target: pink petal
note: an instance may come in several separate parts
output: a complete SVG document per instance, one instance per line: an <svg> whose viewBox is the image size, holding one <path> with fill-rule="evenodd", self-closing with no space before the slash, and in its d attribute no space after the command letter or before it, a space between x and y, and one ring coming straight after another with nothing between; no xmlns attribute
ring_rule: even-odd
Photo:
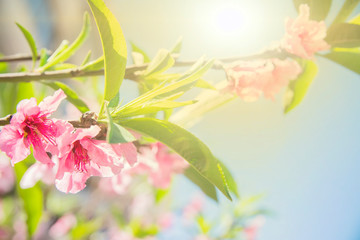
<svg viewBox="0 0 360 240"><path fill-rule="evenodd" d="M137 150L134 144L132 143L124 143L120 144L111 144L112 147L116 154L120 156L124 156L128 163L132 166L137 162Z"/></svg>
<svg viewBox="0 0 360 240"><path fill-rule="evenodd" d="M4 127L3 127L0 133L0 150L1 150L7 154L11 159L11 161L12 165L23 160L30 154L30 150L28 146L24 143L24 140L22 134L18 131L19 127L18 125L8 125Z"/></svg>
<svg viewBox="0 0 360 240"><path fill-rule="evenodd" d="M51 180L53 181L55 180L53 170L52 172L53 167L50 165L44 164L37 162L30 166L23 176L20 182L20 186L24 189L33 187L39 180L44 180L48 182L48 184Z"/></svg>
<svg viewBox="0 0 360 240"><path fill-rule="evenodd" d="M35 144L37 145L33 145L33 152L34 158L44 164L48 164L52 166L55 164L53 163L48 155L45 150L45 146L39 145Z"/></svg>
<svg viewBox="0 0 360 240"><path fill-rule="evenodd" d="M56 91L53 96L49 96L43 99L43 101L39 103L40 110L44 115L48 115L54 112L58 107L63 99L67 98L66 97L65 93L60 89Z"/></svg>
<svg viewBox="0 0 360 240"><path fill-rule="evenodd" d="M71 173L65 172L62 179L56 179L55 184L58 190L67 193L72 193L74 194L82 190L86 187L86 180L87 180L89 176L87 173L75 172Z"/></svg>
<svg viewBox="0 0 360 240"><path fill-rule="evenodd" d="M37 102L35 98L30 98L32 99L25 99L20 101L17 106L17 113L14 114L11 120L11 124L17 123L20 124L24 121L26 116L30 116L38 114L40 112L40 108L37 106Z"/></svg>

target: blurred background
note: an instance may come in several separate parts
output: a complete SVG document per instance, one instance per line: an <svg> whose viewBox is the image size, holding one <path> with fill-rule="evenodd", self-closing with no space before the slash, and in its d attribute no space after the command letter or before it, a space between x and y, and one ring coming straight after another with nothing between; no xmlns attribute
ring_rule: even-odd
<svg viewBox="0 0 360 240"><path fill-rule="evenodd" d="M283 114L282 100L280 94L274 102L263 99L253 103L246 103L238 99L210 113L199 123L190 129L197 136L204 141L221 160L228 165L238 183L241 195L264 194L262 202L273 213L267 220L259 235L259 240L302 240L306 239L353 240L360 239L360 136L360 80L358 75L326 59L316 58L319 72L303 102L287 115ZM184 38L180 60L194 60L204 55L211 57L227 57L254 54L280 39L284 33L284 22L286 17L295 17L297 13L291 0L255 1L246 0L230 1L199 0L195 1L185 0L125 0L111 1L105 2L115 15L122 26L125 37L145 50L150 56L154 56L159 48L171 48L180 35ZM0 52L5 55L20 53L30 53L27 43L14 22L19 22L33 34L38 46L54 50L64 38L72 42L81 30L83 11L89 11L86 1L60 0L14 0L0 2ZM100 39L94 21L92 21L92 32L86 43L71 60L77 63L81 62L90 48L93 52L93 60L102 54ZM194 185L179 177L175 182L174 194L178 196L178 201L182 201L188 197L189 189L194 192L198 191ZM125 80L121 90L121 96L127 101L137 96L136 84ZM334 0L330 13L326 21L329 24L343 3L343 0ZM225 78L224 72L210 71L205 78L214 83ZM217 204L208 199L209 212L218 211ZM221 203L229 204L222 198ZM360 13L359 7L355 12Z"/></svg>

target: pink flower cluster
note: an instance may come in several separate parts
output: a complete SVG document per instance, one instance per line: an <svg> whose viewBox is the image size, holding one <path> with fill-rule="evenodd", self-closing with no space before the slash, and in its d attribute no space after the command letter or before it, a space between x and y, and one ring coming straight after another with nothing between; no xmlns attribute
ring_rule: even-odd
<svg viewBox="0 0 360 240"><path fill-rule="evenodd" d="M328 50L331 46L325 42L326 32L327 30L324 21L319 22L315 21L309 19L310 15L310 10L309 6L305 4L301 4L299 10L299 16L295 19L286 19L286 33L281 42L281 47L288 52L298 56L302 58L309 59L313 58L314 54L319 51Z"/></svg>
<svg viewBox="0 0 360 240"><path fill-rule="evenodd" d="M12 117L10 124L4 127L0 133L0 149L6 153L11 159L12 165L25 159L31 152L30 147L32 147L34 156L37 161L33 166L29 168L21 182L22 187L30 187L36 183L39 179L49 182L54 182L59 190L68 193L75 193L83 189L86 185L86 180L91 176L95 176L110 177L119 174L124 166L125 162L131 166L137 161L137 153L136 148L132 143L120 144L110 144L104 141L94 139L100 131L100 127L96 126L92 126L89 128L79 128L75 129L71 124L65 121L53 119L48 119L49 115L55 111L62 100L66 97L62 90L57 90L54 95L46 98L37 106L36 99L22 100L17 107L17 112Z"/></svg>
<svg viewBox="0 0 360 240"><path fill-rule="evenodd" d="M171 182L172 175L178 173L182 173L184 169L190 165L185 160L178 155L173 153L170 153L168 148L163 143L158 142L140 148L140 152L138 156L138 162L132 167L125 167L122 173L111 178L107 178L101 179L100 186L106 191L121 194L125 193L128 189L132 181L134 175L147 175L150 184L158 188L168 188Z"/></svg>
<svg viewBox="0 0 360 240"><path fill-rule="evenodd" d="M12 166L25 159L30 153L32 147L34 156L37 161L25 173L20 183L21 187L26 188L33 187L39 179L48 184L54 183L60 191L68 193L76 193L85 188L87 179L92 176L106 177L103 184L111 187L112 191L119 193L124 192L131 181L133 174L147 174L151 183L155 186L161 188L167 188L171 181L172 174L182 172L188 165L186 161L176 154L171 154L166 146L160 143L156 143L141 147L139 155L134 143L110 144L105 141L95 139L101 129L96 124L88 128L74 128L72 124L62 120L48 118L56 109L65 96L62 90L57 90L54 95L46 98L37 106L35 98L21 101L17 107L17 112L12 117L10 124L4 127L0 133L0 150L4 151L11 159Z"/></svg>
<svg viewBox="0 0 360 240"><path fill-rule="evenodd" d="M301 71L301 67L295 61L290 59L283 60L275 59L267 59L251 61L239 61L225 67L225 70L229 81L228 88L245 101L249 102L256 101L263 93L266 98L274 99L274 95L280 91L282 87L287 86L290 80L295 79ZM315 53L319 51L328 50L331 46L325 42L326 32L327 30L324 21L318 22L309 19L310 15L309 5L303 4L300 7L299 16L295 19L286 19L286 32L280 43L280 48L290 53L305 59L312 59Z"/></svg>
<svg viewBox="0 0 360 240"><path fill-rule="evenodd" d="M280 91L282 87L287 86L289 82L297 77L301 71L301 67L296 61L289 59L284 60L276 59L265 59L267 60L239 61L235 62L225 68L227 76L229 81L228 85L228 89L234 92L245 101L248 102L256 101L263 93L266 98L274 99L274 95Z"/></svg>

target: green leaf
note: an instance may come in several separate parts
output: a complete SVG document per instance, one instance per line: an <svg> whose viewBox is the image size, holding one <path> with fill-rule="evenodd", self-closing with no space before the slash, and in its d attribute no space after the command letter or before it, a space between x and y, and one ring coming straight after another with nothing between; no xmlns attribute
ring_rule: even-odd
<svg viewBox="0 0 360 240"><path fill-rule="evenodd" d="M122 112L133 111L141 108L149 101L156 98L160 99L161 98L165 98L179 94L179 96L186 91L190 89L197 80L210 69L214 61L215 60L211 60L205 63L201 62L201 63L197 62L192 68L191 70L182 76L176 81L164 87L165 83L161 84L157 87L149 91L135 99L131 101L117 110L113 116L117 117L121 117Z"/></svg>
<svg viewBox="0 0 360 240"><path fill-rule="evenodd" d="M108 143L114 144L119 143L125 143L135 141L136 139L132 134L123 127L115 123L114 123L109 110L107 106L106 109L108 120L108 127L106 139Z"/></svg>
<svg viewBox="0 0 360 240"><path fill-rule="evenodd" d="M234 193L237 198L241 198L240 197L238 190L237 184L235 180L230 172L230 170L219 160L218 160L223 170L223 172L226 177L229 189L232 193Z"/></svg>
<svg viewBox="0 0 360 240"><path fill-rule="evenodd" d="M209 197L217 202L218 201L217 194L216 190L213 184L212 184L204 177L197 171L191 166L190 166L184 171L184 175L191 181L196 185Z"/></svg>
<svg viewBox="0 0 360 240"><path fill-rule="evenodd" d="M113 99L109 102L108 107L110 108L114 108L118 106L119 104L119 100L120 96L119 92L118 92Z"/></svg>
<svg viewBox="0 0 360 240"><path fill-rule="evenodd" d="M165 100L160 100L162 101L151 101L146 104L145 104L140 108L135 108L131 110L131 109L127 111L122 111L117 118L121 117L122 118L126 118L135 116L148 114L166 110L180 107L193 104L196 103L196 100L193 100L181 102L177 102Z"/></svg>
<svg viewBox="0 0 360 240"><path fill-rule="evenodd" d="M21 162L16 163L14 167L17 181L16 186L17 191L23 203L23 207L27 217L26 222L29 236L32 236L35 232L40 221L42 215L43 209L43 194L39 184L36 184L34 187L26 189L22 189L19 184L22 177L27 170L27 166L25 161L30 161L34 162L35 160L31 154L27 159Z"/></svg>
<svg viewBox="0 0 360 240"><path fill-rule="evenodd" d="M130 120L121 121L121 125L134 130L158 140L166 145L176 152L186 160L206 179L217 187L227 198L231 200L226 180L223 175L221 166L217 159L213 155L210 150L202 141L186 130L170 122L151 118L138 118Z"/></svg>
<svg viewBox="0 0 360 240"><path fill-rule="evenodd" d="M104 100L109 101L118 93L120 87L122 82L125 75L126 64L127 58L127 53L126 42L121 29L120 25L113 14L111 12L105 5L103 0L88 0L88 3L94 16L100 35L104 54L105 76L105 83Z"/></svg>
<svg viewBox="0 0 360 240"><path fill-rule="evenodd" d="M168 50L164 49L160 49L154 58L149 64L145 71L144 72L144 76L147 77L153 75L161 74L162 73L171 67L172 67L175 62L175 61Z"/></svg>
<svg viewBox="0 0 360 240"><path fill-rule="evenodd" d="M86 56L81 64L81 66L84 66L85 65L90 61L91 55L92 54L91 50L89 50Z"/></svg>
<svg viewBox="0 0 360 240"><path fill-rule="evenodd" d="M170 53L173 54L179 55L182 47L182 42L183 38L181 37L180 36L176 43L172 49L171 51L170 49Z"/></svg>
<svg viewBox="0 0 360 240"><path fill-rule="evenodd" d="M65 84L61 82L57 81L50 82L48 81L42 81L41 83L50 87L54 89L55 90L62 89L66 95L67 97L66 99L76 107L79 111L83 113L88 111L90 110L87 105L84 101L80 99L75 91Z"/></svg>
<svg viewBox="0 0 360 240"><path fill-rule="evenodd" d="M358 14L358 15L349 21L349 23L354 24L360 25L360 14Z"/></svg>
<svg viewBox="0 0 360 240"><path fill-rule="evenodd" d="M293 0L293 2L298 12L299 10L299 6L302 4L306 4L309 6L310 10L310 19L319 21L324 20L327 16L329 12L332 2L332 0Z"/></svg>
<svg viewBox="0 0 360 240"><path fill-rule="evenodd" d="M57 48L51 55L49 58L48 56L47 63L51 62L58 56L64 52L69 46L69 41L67 40L63 40Z"/></svg>
<svg viewBox="0 0 360 240"><path fill-rule="evenodd" d="M335 19L333 23L334 24L342 22L345 22L350 15L360 2L360 0L346 0L338 14Z"/></svg>
<svg viewBox="0 0 360 240"><path fill-rule="evenodd" d="M360 47L360 25L348 23L339 23L335 25L328 31L328 34L325 40L328 43L333 47L340 47L347 48Z"/></svg>
<svg viewBox="0 0 360 240"><path fill-rule="evenodd" d="M217 90L214 86L207 81L203 79L200 79L196 82L195 87L203 88L206 89Z"/></svg>
<svg viewBox="0 0 360 240"><path fill-rule="evenodd" d="M324 55L320 55L339 64L343 66L356 73L360 74L360 49L339 49L335 48L332 52Z"/></svg>
<svg viewBox="0 0 360 240"><path fill-rule="evenodd" d="M130 42L132 50L133 53L137 53L141 55L143 59L143 61L141 62L137 62L134 58L133 56L133 60L134 64L138 64L147 63L151 61L148 55L140 48L132 42Z"/></svg>
<svg viewBox="0 0 360 240"><path fill-rule="evenodd" d="M44 48L42 50L41 48L40 54L39 67L40 67L46 64L47 61L49 57L48 50Z"/></svg>
<svg viewBox="0 0 360 240"><path fill-rule="evenodd" d="M99 70L104 68L104 56L102 56L93 61L89 62L86 64L80 67L80 70L85 71L92 71Z"/></svg>
<svg viewBox="0 0 360 240"><path fill-rule="evenodd" d="M285 102L284 112L287 113L294 108L302 101L306 94L308 90L308 89L316 75L318 71L318 69L316 65L313 61L304 61L305 63L303 67L303 71L297 79L290 82L285 94L285 99L284 104Z"/></svg>
<svg viewBox="0 0 360 240"><path fill-rule="evenodd" d="M23 27L23 26L18 23L16 23L16 24L22 32L26 39L31 49L32 55L33 64L32 69L34 69L37 58L37 50L36 45L34 39L29 31Z"/></svg>
<svg viewBox="0 0 360 240"><path fill-rule="evenodd" d="M41 72L57 64L65 61L73 55L76 51L83 43L86 39L89 33L90 29L90 22L89 15L86 11L84 14L84 20L82 29L80 33L73 43L69 46L67 48L65 43L64 46L58 53L55 54L53 58L51 57L49 58L47 63L38 70L41 71Z"/></svg>

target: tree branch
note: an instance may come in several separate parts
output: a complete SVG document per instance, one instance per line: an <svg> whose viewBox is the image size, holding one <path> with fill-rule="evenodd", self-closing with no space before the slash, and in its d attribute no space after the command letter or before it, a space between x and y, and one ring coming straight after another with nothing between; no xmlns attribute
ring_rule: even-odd
<svg viewBox="0 0 360 240"><path fill-rule="evenodd" d="M32 60L32 55L30 54L16 54L8 56L0 57L0 62L9 62L24 61L28 61ZM37 57L37 60L39 60L41 56L39 54ZM50 56L51 52L51 51L47 51L47 52Z"/></svg>
<svg viewBox="0 0 360 240"><path fill-rule="evenodd" d="M51 71L40 72L12 73L8 73L0 74L0 82L26 82L44 80L57 80L80 77L97 76L104 76L104 70L85 71L80 68ZM279 58L294 57L286 53L277 49L273 50L269 50L265 52L249 56L224 58L220 58L212 67L214 69L222 69L222 63L227 63L242 60L246 61L249 60L269 58ZM125 74L125 79L136 81L138 80L138 76L135 72L145 70L149 64L143 64L141 65L137 65L127 66ZM193 65L197 61L176 61L173 67L178 67L189 66Z"/></svg>

